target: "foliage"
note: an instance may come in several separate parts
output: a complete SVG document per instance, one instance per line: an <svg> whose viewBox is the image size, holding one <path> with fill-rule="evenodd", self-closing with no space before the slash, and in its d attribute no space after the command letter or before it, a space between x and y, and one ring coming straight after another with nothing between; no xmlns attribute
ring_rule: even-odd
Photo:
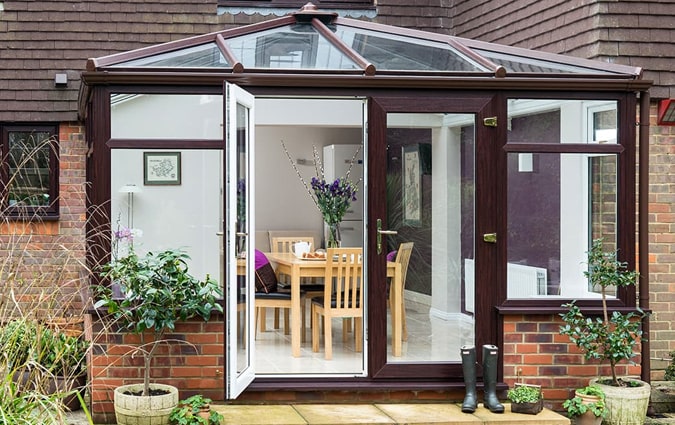
<svg viewBox="0 0 675 425"><path fill-rule="evenodd" d="M534 403L538 402L541 397L541 389L539 386L525 385L516 385L515 387L510 389L507 394L507 398L513 403Z"/></svg>
<svg viewBox="0 0 675 425"><path fill-rule="evenodd" d="M85 359L89 346L88 342L78 337L70 336L60 332L52 330L34 320L26 319L14 319L0 329L0 346L5 354L6 364L12 369L22 369L30 363L37 365L45 372L54 375L72 377L84 372Z"/></svg>
<svg viewBox="0 0 675 425"><path fill-rule="evenodd" d="M588 386L577 390L576 393L589 396L594 396L600 398L595 402L585 403L583 399L577 395L573 398L564 401L562 406L566 409L570 418L585 414L590 409L596 417L604 417L607 412L605 401L605 395L601 388L596 386Z"/></svg>
<svg viewBox="0 0 675 425"><path fill-rule="evenodd" d="M594 359L602 361L608 361L611 367L612 379L611 385L620 386L621 384L616 374L616 364L623 360L629 361L635 356L634 347L642 337L641 324L639 320L644 314L640 309L638 314L632 312L625 314L615 311L609 316L606 298L606 289L610 286L623 287L635 284L638 274L634 271L628 271L626 263L617 260L616 251L610 252L603 252L602 239L593 240L593 247L588 253L588 270L584 274L592 285L600 285L602 298L602 317L587 317L574 302L564 304L568 311L559 315L566 324L560 327L560 334L568 336L573 343L582 350L587 360Z"/></svg>
<svg viewBox="0 0 675 425"><path fill-rule="evenodd" d="M675 381L675 351L671 351L670 354L671 359L670 363L666 369L664 375L664 379L668 381Z"/></svg>
<svg viewBox="0 0 675 425"><path fill-rule="evenodd" d="M170 423L173 425L219 425L224 416L217 412L209 409L209 407L212 400L203 396L198 394L181 401L177 407L173 409L169 417ZM201 409L208 409L209 414L207 419L198 415Z"/></svg>
<svg viewBox="0 0 675 425"><path fill-rule="evenodd" d="M120 284L124 298L115 298L108 286L98 286L96 289L98 300L95 304L95 308L105 307L114 320L125 330L141 336L141 345L136 348L144 356L144 395L149 394L150 369L153 356L158 345L163 342L165 332L174 330L177 321L182 321L198 316L208 321L213 310L224 311L216 299L222 296L222 289L208 274L203 282L189 274L187 261L190 257L181 250L167 250L155 254L151 252L141 258L133 249L124 257L110 262L103 267L102 276ZM154 331L154 341L146 345L143 338L146 331Z"/></svg>
<svg viewBox="0 0 675 425"><path fill-rule="evenodd" d="M40 332L39 344L40 348L40 354L37 360L47 371L55 375L64 376L75 376L85 372L85 360L86 354L89 348L89 343L82 338L69 335L43 327Z"/></svg>

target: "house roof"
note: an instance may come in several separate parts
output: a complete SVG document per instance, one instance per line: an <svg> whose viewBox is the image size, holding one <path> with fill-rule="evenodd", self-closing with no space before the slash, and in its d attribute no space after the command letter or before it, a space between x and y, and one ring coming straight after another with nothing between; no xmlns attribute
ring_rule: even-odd
<svg viewBox="0 0 675 425"><path fill-rule="evenodd" d="M223 71L235 73L258 72L312 72L345 73L365 76L403 74L459 76L483 76L493 78L521 77L536 78L573 77L639 80L642 74L641 68L594 61L483 42L339 17L334 13L320 11L309 2L301 10L279 18L253 25L220 31L136 50L88 60L87 71L136 71Z"/></svg>

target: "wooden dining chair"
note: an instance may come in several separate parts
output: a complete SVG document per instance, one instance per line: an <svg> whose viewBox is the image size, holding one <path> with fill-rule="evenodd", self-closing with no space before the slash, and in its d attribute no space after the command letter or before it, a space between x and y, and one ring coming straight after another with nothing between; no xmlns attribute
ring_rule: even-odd
<svg viewBox="0 0 675 425"><path fill-rule="evenodd" d="M278 280L275 272L265 254L256 249L255 268L255 280L256 284L255 301L255 336L257 340L258 324L260 319L260 330L262 333L265 329L266 317L265 313L267 308L283 309L288 312L292 309L291 298L291 293L278 291ZM301 291L302 331L303 336L305 333L305 321L304 317L305 303L305 296ZM289 334L289 315L285 314L284 333Z"/></svg>
<svg viewBox="0 0 675 425"><path fill-rule="evenodd" d="M310 244L312 251L315 247L314 242L314 237L310 236L278 236L270 238L270 242L271 252L278 252L285 253L292 252L292 247L294 243L301 242L306 242ZM315 296L319 296L323 294L323 284L315 282L306 277L301 280L301 289L304 293L306 298L310 299ZM288 276L280 276L280 282L279 291L285 292L290 290L290 282ZM275 328L279 328L279 309L275 309L274 314L274 324ZM288 310L285 310L285 320L288 321ZM305 327L303 322L303 328Z"/></svg>
<svg viewBox="0 0 675 425"><path fill-rule="evenodd" d="M356 352L361 352L363 341L363 291L361 286L363 282L362 265L362 248L328 248L324 280L324 292L322 296L312 298L311 305L312 325L312 348L314 353L319 351L320 328L321 316L323 316L323 324L325 351L325 359L332 360L332 318L339 318L344 319L353 318L355 329L354 335ZM343 341L347 340L348 325L343 322Z"/></svg>
<svg viewBox="0 0 675 425"><path fill-rule="evenodd" d="M280 236L278 237L272 237L270 242L271 252L292 252L292 247L294 243L301 242L305 242L309 243L312 250L316 248L314 244L314 238L310 236Z"/></svg>
<svg viewBox="0 0 675 425"><path fill-rule="evenodd" d="M408 267L414 244L413 242L404 242L399 245L394 262L400 263L401 267L401 291L400 295L402 320L402 337L403 341L407 341L408 335L406 320L404 291L405 289L406 279ZM393 311L393 291L389 291L389 306L391 311Z"/></svg>

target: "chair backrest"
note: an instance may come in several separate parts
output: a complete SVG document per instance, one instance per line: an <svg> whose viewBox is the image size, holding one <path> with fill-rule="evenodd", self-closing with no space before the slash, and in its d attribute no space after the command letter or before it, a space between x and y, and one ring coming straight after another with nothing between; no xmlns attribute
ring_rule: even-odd
<svg viewBox="0 0 675 425"><path fill-rule="evenodd" d="M294 243L301 242L307 242L311 244L311 249L314 250L315 248L314 242L314 238L310 236L291 236L287 237L286 236L282 237L271 237L271 252L279 252L283 253L288 252L292 252L291 249Z"/></svg>
<svg viewBox="0 0 675 425"><path fill-rule="evenodd" d="M324 309L331 309L331 316L357 317L362 315L363 307L362 268L362 258L363 248L328 248L327 253L326 269L324 278L326 283L324 291Z"/></svg>
<svg viewBox="0 0 675 425"><path fill-rule="evenodd" d="M412 251L414 244L413 242L404 242L400 244L398 249L395 261L401 264L401 277L402 287L405 288L407 272L408 267Z"/></svg>

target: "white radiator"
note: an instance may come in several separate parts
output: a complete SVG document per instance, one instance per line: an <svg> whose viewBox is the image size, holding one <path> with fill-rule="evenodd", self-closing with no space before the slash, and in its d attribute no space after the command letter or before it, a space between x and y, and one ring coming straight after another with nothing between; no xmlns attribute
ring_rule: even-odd
<svg viewBox="0 0 675 425"><path fill-rule="evenodd" d="M507 263L507 295L508 299L528 298L547 294L547 269L511 263ZM475 312L475 308L474 259L464 259L465 309L469 312Z"/></svg>
<svg viewBox="0 0 675 425"><path fill-rule="evenodd" d="M507 296L509 299L528 298L539 295L546 295L547 283L547 269L511 263L508 263L507 276Z"/></svg>

